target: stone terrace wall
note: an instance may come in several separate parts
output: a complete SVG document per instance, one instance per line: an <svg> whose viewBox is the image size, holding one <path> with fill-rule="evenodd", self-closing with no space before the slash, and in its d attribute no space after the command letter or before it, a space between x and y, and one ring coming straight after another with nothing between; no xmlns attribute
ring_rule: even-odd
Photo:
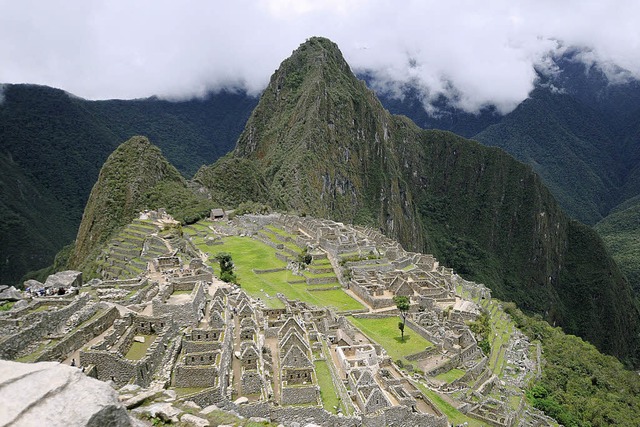
<svg viewBox="0 0 640 427"><path fill-rule="evenodd" d="M319 397L319 386L311 385L306 387L302 386L288 387L283 387L281 391L281 401L283 405L291 405L311 403L317 402Z"/></svg>
<svg viewBox="0 0 640 427"><path fill-rule="evenodd" d="M175 366L174 377L174 387L210 387L214 386L218 377L218 371L216 367L212 365L191 366L187 366L183 364L179 364Z"/></svg>
<svg viewBox="0 0 640 427"><path fill-rule="evenodd" d="M103 381L113 380L118 386L122 386L131 381L143 387L148 387L156 370L161 367L164 354L171 339L177 334L177 325L168 318L151 318L137 317L121 323L126 327L131 326L119 344L119 348L125 351L124 343L137 333L148 333L159 327L160 323L164 323L165 327L146 351L145 356L139 360L127 360L122 353L116 349L108 350L98 350L94 347L90 350L80 352L80 364L84 366L89 365L95 365L97 378Z"/></svg>
<svg viewBox="0 0 640 427"><path fill-rule="evenodd" d="M371 296L367 290L361 286L353 282L350 282L349 287L354 293L368 305L374 309L376 309L388 307L395 306L395 304L391 298L378 298Z"/></svg>
<svg viewBox="0 0 640 427"><path fill-rule="evenodd" d="M436 345L440 345L441 343L439 339L431 334L423 327L414 322L412 319L406 318L406 325L413 331L417 333L424 338L429 341Z"/></svg>
<svg viewBox="0 0 640 427"><path fill-rule="evenodd" d="M45 351L35 360L36 362L45 361L63 361L66 357L66 355L76 350L92 339L99 335L109 328L116 319L120 317L119 310L115 307L111 307L98 318L69 335L65 336L60 342L51 348Z"/></svg>
<svg viewBox="0 0 640 427"><path fill-rule="evenodd" d="M45 335L56 332L61 324L62 326L72 314L81 310L89 301L91 297L87 294L78 297L65 307L55 310L36 313L38 321L32 325L25 328L14 334L9 336L0 342L0 359L12 360L16 357L31 344L42 339ZM24 324L29 325L29 322L25 319Z"/></svg>
<svg viewBox="0 0 640 427"><path fill-rule="evenodd" d="M350 417L334 415L319 407L275 407L265 402L242 405L236 405L227 401L222 403L218 401L218 406L228 411L235 411L246 418L257 417L269 419L273 423L280 423L288 425L295 423L302 425L312 423L325 426L344 427L383 427L387 426L402 427L449 427L446 416L437 417L429 414L413 413L409 407L395 406L364 417ZM194 400L190 396L187 400Z"/></svg>
<svg viewBox="0 0 640 427"><path fill-rule="evenodd" d="M417 426L432 427L448 427L449 424L446 416L439 417L429 414L413 413L410 408L402 406L395 406L387 409L383 412L384 421L384 425L392 425L395 427L413 427Z"/></svg>
<svg viewBox="0 0 640 427"><path fill-rule="evenodd" d="M362 425L359 419L352 417L339 417L328 412L321 408L313 407L274 407L266 403L258 403L238 406L228 402L224 407L225 410L234 410L246 418L255 417L270 419L272 423L282 423L286 425L290 425L297 422L301 425L309 424L311 421L316 424L325 426L344 427L356 427Z"/></svg>

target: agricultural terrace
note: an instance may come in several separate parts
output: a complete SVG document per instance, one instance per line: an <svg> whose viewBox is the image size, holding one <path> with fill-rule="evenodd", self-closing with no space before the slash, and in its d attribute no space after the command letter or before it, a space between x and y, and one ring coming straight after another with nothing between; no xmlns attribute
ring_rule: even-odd
<svg viewBox="0 0 640 427"><path fill-rule="evenodd" d="M401 360L405 363L412 363L405 358L408 356L422 351L426 348L434 345L408 327L405 328L404 339L403 341L398 326L400 318L396 316L381 318L357 318L349 315L348 319L352 324L358 328L370 339L374 341L383 347L394 361Z"/></svg>
<svg viewBox="0 0 640 427"><path fill-rule="evenodd" d="M327 285L323 286L311 286L304 283L305 277L295 275L286 268L286 263L276 258L276 249L250 237L229 236L221 239L213 245L208 245L200 235L192 240L197 248L209 256L209 263L219 274L219 266L214 258L217 253L226 252L231 254L235 267L234 271L243 290L253 297L264 301L267 307L274 308L284 307L283 303L275 295L280 292L290 299L295 299L321 307L330 306L339 311L361 310L365 307L345 293L342 289ZM261 270L277 270L263 274ZM185 232L190 233L190 229L185 227ZM302 251L301 247L296 250Z"/></svg>
<svg viewBox="0 0 640 427"><path fill-rule="evenodd" d="M422 382L416 382L417 387L446 415L449 421L453 422L453 425L465 425L469 427L488 427L489 425L473 418L471 418L463 414L441 395L427 387Z"/></svg>

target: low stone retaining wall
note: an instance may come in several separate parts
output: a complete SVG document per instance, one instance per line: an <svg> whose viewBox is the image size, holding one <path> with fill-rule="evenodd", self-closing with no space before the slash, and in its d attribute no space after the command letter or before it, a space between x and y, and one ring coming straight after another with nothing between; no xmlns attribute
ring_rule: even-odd
<svg viewBox="0 0 640 427"><path fill-rule="evenodd" d="M306 283L309 285L318 285L325 284L334 283L337 281L337 277L313 277L311 278L306 278Z"/></svg>
<svg viewBox="0 0 640 427"><path fill-rule="evenodd" d="M252 271L256 274L263 274L279 272L284 271L287 269L283 267L280 268L264 269L253 269Z"/></svg>
<svg viewBox="0 0 640 427"><path fill-rule="evenodd" d="M416 361L425 359L433 354L438 352L440 350L435 346L431 346L423 351L406 356L405 358L410 361Z"/></svg>
<svg viewBox="0 0 640 427"><path fill-rule="evenodd" d="M47 361L62 361L66 358L68 354L78 349L89 341L102 333L110 327L116 319L120 317L118 308L112 307L96 319L69 335L65 336L59 343L42 353L34 362Z"/></svg>
<svg viewBox="0 0 640 427"><path fill-rule="evenodd" d="M56 310L34 313L27 315L23 321L23 324L33 324L27 327L1 341L0 342L0 359L12 360L15 358L32 343L40 340L46 335L50 333L55 333L60 325L64 322L74 313L80 310L89 302L90 297L87 293L70 302L65 300L69 304L65 307L62 307ZM37 319L37 322L32 323L32 319Z"/></svg>

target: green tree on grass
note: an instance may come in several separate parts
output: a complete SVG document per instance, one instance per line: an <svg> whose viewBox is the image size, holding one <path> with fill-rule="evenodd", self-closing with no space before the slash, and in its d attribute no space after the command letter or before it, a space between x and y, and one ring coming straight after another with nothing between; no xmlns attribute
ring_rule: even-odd
<svg viewBox="0 0 640 427"><path fill-rule="evenodd" d="M399 322L398 326L400 330L401 334L401 341L404 341L404 334L406 319L410 306L410 301L408 297L404 296L397 295L393 297L393 300L396 304L396 306L400 312L400 315L402 319L402 322Z"/></svg>
<svg viewBox="0 0 640 427"><path fill-rule="evenodd" d="M230 253L222 252L216 255L215 258L219 263L220 269L220 279L225 282L230 283L237 283L237 278L234 272L234 264Z"/></svg>

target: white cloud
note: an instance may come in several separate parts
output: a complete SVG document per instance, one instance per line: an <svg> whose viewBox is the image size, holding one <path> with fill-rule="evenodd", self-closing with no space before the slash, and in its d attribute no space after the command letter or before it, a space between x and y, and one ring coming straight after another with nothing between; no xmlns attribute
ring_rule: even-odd
<svg viewBox="0 0 640 427"><path fill-rule="evenodd" d="M399 84L411 82L421 88L426 105L442 94L461 107L471 112L491 103L505 113L528 95L535 78L534 67L548 67L550 55L565 46L583 46L589 48L590 58L613 76L614 65L628 69L631 76L640 77L640 32L636 29L640 6L638 1L552 0L493 0L486 2L463 0L445 2L437 0L378 1L352 0L242 0L233 2L146 0L132 2L121 0L68 0L60 2L0 0L0 82L48 84L91 99L144 97L156 94L167 97L191 97L222 88L241 88L257 94L265 87L272 72L305 39L314 35L326 36L338 43L353 69L370 69L379 80L378 85L397 89Z"/></svg>

